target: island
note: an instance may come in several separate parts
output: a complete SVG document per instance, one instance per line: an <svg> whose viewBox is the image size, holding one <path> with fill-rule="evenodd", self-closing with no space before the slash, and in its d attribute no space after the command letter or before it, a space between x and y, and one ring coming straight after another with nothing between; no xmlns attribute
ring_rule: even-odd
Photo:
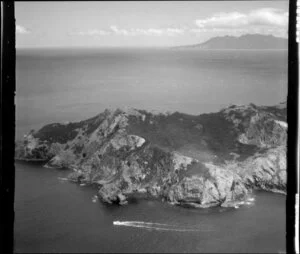
<svg viewBox="0 0 300 254"><path fill-rule="evenodd" d="M214 50L288 50L288 39L279 37L276 37L272 35L254 34L246 34L239 36L222 36L214 37L200 44L188 45L173 47L173 49L193 49Z"/></svg>
<svg viewBox="0 0 300 254"><path fill-rule="evenodd" d="M16 142L15 151L15 160L37 161L44 161L45 167L66 168L73 170L68 176L68 180L81 184L89 184L98 186L97 195L103 202L122 205L127 203L130 196L137 193L157 198L174 205L179 205L187 207L205 208L214 206L233 207L243 203L255 189L286 194L286 145L287 137L286 102L274 106L240 105L231 105L217 112L197 115L191 115L177 112L171 113L156 113L135 109L125 109L107 110L92 118L83 121L70 123L55 123L47 125L36 131L32 130L20 141Z"/></svg>

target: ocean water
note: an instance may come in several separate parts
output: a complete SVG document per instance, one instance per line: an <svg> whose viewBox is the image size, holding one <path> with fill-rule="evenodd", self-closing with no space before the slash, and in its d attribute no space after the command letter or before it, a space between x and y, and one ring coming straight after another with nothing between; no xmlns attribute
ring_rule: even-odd
<svg viewBox="0 0 300 254"><path fill-rule="evenodd" d="M79 121L96 115L106 108L127 107L160 111L178 111L186 113L195 114L214 112L229 104L243 104L254 103L260 105L273 105L285 100L287 95L287 51L254 51L212 50L208 51L157 49L136 49L58 50L25 50L17 51L16 74L17 79L16 100L17 109L16 130L17 139L21 137L31 129L38 129L47 123L71 121Z"/></svg>
<svg viewBox="0 0 300 254"><path fill-rule="evenodd" d="M197 114L216 111L229 104L243 104L252 103L264 105L273 105L285 100L287 92L287 51L178 51L162 49L119 49L69 50L25 50L17 51L16 138L20 138L31 129L38 129L47 123L84 120L101 112L106 108L129 107L159 111L178 111L193 114ZM128 206L109 206L95 199L96 189L88 186L81 186L62 180L69 172L60 170L43 168L40 164L20 163L16 162L15 221L15 252L199 252L246 252L277 253L285 251L285 195L263 192L255 192L252 199L238 209L230 208L189 209L170 205L153 199L133 199Z"/></svg>
<svg viewBox="0 0 300 254"><path fill-rule="evenodd" d="M124 252L151 252L160 253L164 252L197 253L219 252L224 253L282 253L285 249L285 196L279 194L263 192L255 192L251 201L238 209L230 208L193 209L169 205L158 200L148 199L139 199L133 200L126 206L111 206L94 199L97 190L89 186L82 186L62 180L69 172L55 169L43 168L40 164L16 163L15 230L15 252L73 252L99 252L111 253Z"/></svg>

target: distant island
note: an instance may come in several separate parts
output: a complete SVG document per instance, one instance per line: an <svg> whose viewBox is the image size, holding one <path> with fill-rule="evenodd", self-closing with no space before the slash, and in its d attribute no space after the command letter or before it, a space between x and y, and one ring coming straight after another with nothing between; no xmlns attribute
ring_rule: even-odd
<svg viewBox="0 0 300 254"><path fill-rule="evenodd" d="M127 110L107 110L92 118L78 122L65 124L57 123L46 125L38 131L32 131L16 144L16 159L30 161L43 160L46 167L55 168L68 168L73 170L67 179L84 185L89 184L98 185L98 197L106 203L126 204L129 197L135 193L141 193L162 199L170 203L183 206L204 208L213 206L234 207L244 203L250 193L254 189L286 193L286 144L287 134L286 111L286 102L273 106L257 106L253 104L241 106L233 105L215 113L196 115L190 115L177 112L170 114L155 114L142 110L133 109Z"/></svg>
<svg viewBox="0 0 300 254"><path fill-rule="evenodd" d="M232 36L214 37L210 39L203 43L176 47L173 47L173 49L288 49L288 41L286 38L276 37L272 35L252 34L247 34L239 37Z"/></svg>

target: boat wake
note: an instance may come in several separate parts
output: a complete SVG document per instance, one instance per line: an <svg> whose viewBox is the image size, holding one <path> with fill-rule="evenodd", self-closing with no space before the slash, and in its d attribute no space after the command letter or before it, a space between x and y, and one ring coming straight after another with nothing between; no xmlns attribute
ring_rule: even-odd
<svg viewBox="0 0 300 254"><path fill-rule="evenodd" d="M188 231L202 231L200 232L209 231L213 231L211 230L196 228L183 228L179 227L176 225L167 224L151 222L135 221L113 221L113 225L118 226L124 226L137 228L141 228L150 230L167 231L190 232Z"/></svg>

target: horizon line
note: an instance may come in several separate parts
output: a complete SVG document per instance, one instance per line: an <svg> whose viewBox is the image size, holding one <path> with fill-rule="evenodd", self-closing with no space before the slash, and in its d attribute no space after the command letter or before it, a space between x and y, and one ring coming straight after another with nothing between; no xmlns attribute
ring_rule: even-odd
<svg viewBox="0 0 300 254"><path fill-rule="evenodd" d="M193 44L189 44L181 45L183 44L176 45L170 46L172 45L150 46L137 45L131 46L121 46L123 45L117 46L106 45L100 46L48 46L28 47L19 47L15 46L16 50L37 49L86 49L91 48L89 49L109 48L123 48L121 49L128 48L171 48L188 47L203 44L214 38L219 38L232 37L239 38L250 35L260 35L269 37L270 36L275 38L288 40L288 38L275 36L271 34L250 33L245 33L247 34L237 35L239 36L232 35L214 36L207 39L201 42L196 42Z"/></svg>

